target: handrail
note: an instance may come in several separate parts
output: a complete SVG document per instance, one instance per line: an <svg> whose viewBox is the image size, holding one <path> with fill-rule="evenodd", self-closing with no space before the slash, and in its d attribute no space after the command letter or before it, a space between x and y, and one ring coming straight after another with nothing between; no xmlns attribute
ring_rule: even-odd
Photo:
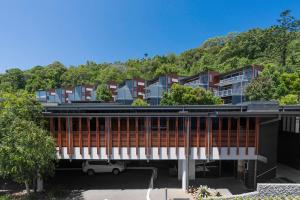
<svg viewBox="0 0 300 200"><path fill-rule="evenodd" d="M277 168L277 166L274 167L256 176L257 178L262 176L266 174L267 173L268 173L273 170Z"/></svg>

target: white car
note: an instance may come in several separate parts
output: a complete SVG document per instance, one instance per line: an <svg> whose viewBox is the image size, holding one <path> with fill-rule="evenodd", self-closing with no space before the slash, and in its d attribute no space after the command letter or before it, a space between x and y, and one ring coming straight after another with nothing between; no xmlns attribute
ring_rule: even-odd
<svg viewBox="0 0 300 200"><path fill-rule="evenodd" d="M111 172L115 175L117 175L121 172L122 172L126 169L125 164L124 162L112 162L93 160L86 160L82 165L82 170L83 172L89 174L87 175L92 175L96 173L100 173Z"/></svg>

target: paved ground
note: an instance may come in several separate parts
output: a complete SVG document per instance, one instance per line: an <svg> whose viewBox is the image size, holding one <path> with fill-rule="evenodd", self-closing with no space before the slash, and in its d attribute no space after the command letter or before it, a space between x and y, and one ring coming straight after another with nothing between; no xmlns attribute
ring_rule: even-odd
<svg viewBox="0 0 300 200"><path fill-rule="evenodd" d="M83 199L88 200L128 200L126 199L138 200L142 199L145 200L148 188L149 181L152 173L150 170L127 170L119 175L115 176L111 173L105 173L97 174L92 176L88 176L79 170L73 171L58 171L52 179L46 181L46 189L51 190L57 189L66 191L68 192L62 196L66 197L63 199L74 199L79 200Z"/></svg>
<svg viewBox="0 0 300 200"><path fill-rule="evenodd" d="M277 169L277 178L288 178L286 179L290 180L295 183L300 183L300 170L297 170L286 165L280 164L278 164Z"/></svg>
<svg viewBox="0 0 300 200"><path fill-rule="evenodd" d="M67 171L57 172L55 177L50 181L48 185L55 185L58 187L63 187L73 192L69 195L74 199L78 199L99 200L103 199L112 200L119 200L126 199L135 200L146 199L149 181L151 176L151 170L128 170L117 176L115 176L110 173L104 173L91 176L86 175L80 171ZM164 199L165 195L165 188L167 188L168 199L178 198L183 199L187 199L192 197L181 190L181 181L177 180L177 176L173 177L169 176L168 168L158 168L158 176L154 183L154 188L150 193L151 200L157 200ZM211 188L215 189L223 194L229 195L232 194L239 194L247 191L242 182L232 177L224 177L222 178L199 178L194 181L190 181L190 184L196 187L202 185L206 185Z"/></svg>

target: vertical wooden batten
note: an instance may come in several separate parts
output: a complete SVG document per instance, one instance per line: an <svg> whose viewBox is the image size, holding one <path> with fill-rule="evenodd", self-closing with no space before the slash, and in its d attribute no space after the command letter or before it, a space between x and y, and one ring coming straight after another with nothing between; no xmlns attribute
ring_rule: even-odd
<svg viewBox="0 0 300 200"><path fill-rule="evenodd" d="M231 133L230 135L231 131L231 118L228 118L228 124L227 139L227 153L229 156L230 152L230 147L231 143L230 145Z"/></svg>
<svg viewBox="0 0 300 200"><path fill-rule="evenodd" d="M170 152L170 137L169 124L169 120L170 120L168 116L166 120L166 127L167 125L166 129L167 127L166 134L166 138L167 136L166 141L167 155L169 158Z"/></svg>
<svg viewBox="0 0 300 200"><path fill-rule="evenodd" d="M222 140L221 142L222 138L222 119L223 118L219 117L219 122L218 131L219 129L218 136L218 142L219 152L221 152Z"/></svg>
<svg viewBox="0 0 300 200"><path fill-rule="evenodd" d="M260 129L259 125L260 127L259 123L259 119L260 118L256 117L255 122L255 147L256 149L255 150L257 156L259 152L259 133Z"/></svg>
<svg viewBox="0 0 300 200"><path fill-rule="evenodd" d="M83 154L82 145L83 147L82 142L82 119L80 116L79 121L79 142L80 152L81 156Z"/></svg>
<svg viewBox="0 0 300 200"><path fill-rule="evenodd" d="M58 139L59 153L61 153L62 147L62 141L61 126L61 117L58 117Z"/></svg>
<svg viewBox="0 0 300 200"><path fill-rule="evenodd" d="M139 138L138 135L139 137L138 132L138 119L139 118L135 117L135 141L136 155L138 156L139 141Z"/></svg>
<svg viewBox="0 0 300 200"><path fill-rule="evenodd" d="M200 117L197 117L197 119L196 124L197 122L196 127L197 142L197 154L198 158L200 158L200 154L201 156L200 151L200 136L201 138L200 133Z"/></svg>
<svg viewBox="0 0 300 200"><path fill-rule="evenodd" d="M160 117L158 117L157 120L157 138L158 142L157 140L158 145L157 143L158 147L158 155L160 158L161 150L161 141L160 126Z"/></svg>
<svg viewBox="0 0 300 200"><path fill-rule="evenodd" d="M246 122L246 155L248 155L248 151L249 141L249 117L247 117Z"/></svg>
<svg viewBox="0 0 300 200"><path fill-rule="evenodd" d="M179 128L178 123L178 117L176 117L176 124L175 133L176 137L175 135L176 150L176 155L178 158L178 146L179 140L178 142L179 138L178 133L179 129L178 131Z"/></svg>
<svg viewBox="0 0 300 200"><path fill-rule="evenodd" d="M68 122L69 118L68 120L69 117L65 117L65 137L67 150L67 154L70 154L70 148L69 133L69 126Z"/></svg>
<svg viewBox="0 0 300 200"><path fill-rule="evenodd" d="M100 140L99 125L99 119L100 118L96 117L96 140L97 154L100 154Z"/></svg>
<svg viewBox="0 0 300 200"><path fill-rule="evenodd" d="M117 120L117 124L118 128L117 126L118 130L117 128L118 132L118 143L119 155L121 155L122 149L121 140L120 125L120 117L118 117Z"/></svg>
<svg viewBox="0 0 300 200"><path fill-rule="evenodd" d="M86 119L88 131L88 153L91 154L91 138L90 123L90 119L88 116Z"/></svg>
<svg viewBox="0 0 300 200"><path fill-rule="evenodd" d="M130 155L130 128L129 117L125 118L127 119L127 153L129 157Z"/></svg>
<svg viewBox="0 0 300 200"><path fill-rule="evenodd" d="M74 135L73 130L73 119L72 117L68 119L71 121L69 122L70 126L69 128L70 140L70 150L69 154L72 155L73 155L74 151L74 142L73 133Z"/></svg>
<svg viewBox="0 0 300 200"><path fill-rule="evenodd" d="M206 117L205 120L205 125L206 123L205 130L205 153L207 157L208 155L209 148L208 150L209 147L208 144L209 130L209 126L208 117Z"/></svg>
<svg viewBox="0 0 300 200"><path fill-rule="evenodd" d="M237 155L239 155L240 141L240 121L241 123L240 116L237 121Z"/></svg>

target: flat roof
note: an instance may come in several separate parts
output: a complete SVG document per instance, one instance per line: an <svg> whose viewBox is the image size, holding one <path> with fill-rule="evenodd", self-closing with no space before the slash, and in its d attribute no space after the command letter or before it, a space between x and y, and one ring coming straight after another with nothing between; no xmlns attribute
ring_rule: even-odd
<svg viewBox="0 0 300 200"><path fill-rule="evenodd" d="M267 102L259 103L255 102L251 103L246 103L242 105L188 105L166 106L146 106L138 107L127 105L120 105L112 103L92 103L76 103L54 104L44 104L44 115L47 116L133 116L131 117L138 116L144 117L151 116L168 116L172 117L181 116L230 116L234 117L237 116L255 116L274 117L282 115L300 116L300 105L286 106L280 106L272 102Z"/></svg>

